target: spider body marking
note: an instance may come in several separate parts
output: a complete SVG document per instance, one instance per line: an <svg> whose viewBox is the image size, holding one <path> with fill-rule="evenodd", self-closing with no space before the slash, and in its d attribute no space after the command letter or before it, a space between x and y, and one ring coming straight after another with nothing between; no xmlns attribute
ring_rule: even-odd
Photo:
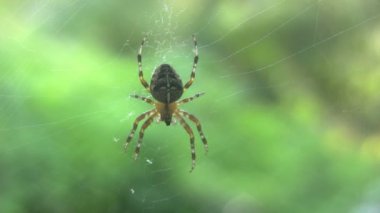
<svg viewBox="0 0 380 213"><path fill-rule="evenodd" d="M183 92L183 86L182 81L179 76L173 68L168 64L163 64L156 68L153 74L150 86L151 95L160 103L156 103L156 107L161 117L160 120L164 121L168 127L171 122L173 113L175 112L177 104L173 103L176 101L182 96Z"/></svg>
<svg viewBox="0 0 380 213"><path fill-rule="evenodd" d="M131 95L131 97L142 100L147 103L154 106L155 108L140 115L134 121L132 129L126 140L125 149L131 141L134 135L140 121L146 119L141 128L139 134L138 142L135 149L135 158L136 160L139 153L145 129L149 127L155 117L159 117L159 121L163 121L168 127L172 122L173 116L177 118L182 126L190 137L190 143L192 163L190 173L195 167L195 161L196 157L195 150L194 135L192 130L183 117L187 118L195 124L202 140L206 153L208 150L208 146L206 138L203 133L200 121L193 115L178 108L181 105L190 102L204 94L205 93L199 93L191 97L179 100L184 92L191 86L195 78L195 73L198 61L198 51L196 38L193 35L194 49L194 55L192 71L190 76L190 80L183 86L182 80L171 65L167 64L162 64L155 69L149 86L144 77L142 67L142 49L146 39L144 37L137 55L140 82L144 86L146 90L150 92L155 100L137 95Z"/></svg>

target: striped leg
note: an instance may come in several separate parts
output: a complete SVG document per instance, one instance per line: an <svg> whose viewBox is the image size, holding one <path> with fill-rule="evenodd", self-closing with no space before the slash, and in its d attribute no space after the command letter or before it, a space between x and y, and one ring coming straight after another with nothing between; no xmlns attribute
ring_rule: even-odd
<svg viewBox="0 0 380 213"><path fill-rule="evenodd" d="M204 92L196 94L194 96L187 98L181 100L177 102L177 105L181 105L192 101L197 98L205 94Z"/></svg>
<svg viewBox="0 0 380 213"><path fill-rule="evenodd" d="M130 95L130 97L142 100L143 101L154 106L155 104L155 103L152 99L144 97L137 95Z"/></svg>
<svg viewBox="0 0 380 213"><path fill-rule="evenodd" d="M149 126L152 122L154 118L157 114L157 112L151 115L150 116L143 124L140 130L139 135L138 142L135 149L135 157L134 155L135 160L136 160L139 154L141 146L142 140L144 136L144 133L145 129L149 127Z"/></svg>
<svg viewBox="0 0 380 213"><path fill-rule="evenodd" d="M203 142L206 154L207 154L208 150L208 145L206 137L205 137L203 132L202 129L200 121L193 115L185 111L181 110L180 109L180 114L184 115L186 117L195 123L198 131L202 140L202 142Z"/></svg>
<svg viewBox="0 0 380 213"><path fill-rule="evenodd" d="M194 135L192 129L190 127L182 117L180 114L176 113L176 116L180 123L186 131L188 134L190 138L191 154L192 160L192 164L190 172L192 172L195 167L196 154L195 153Z"/></svg>
<svg viewBox="0 0 380 213"><path fill-rule="evenodd" d="M192 84L195 78L195 72L197 67L198 59L199 61L198 52L197 41L195 35L193 35L194 49L194 58L192 72L190 78L190 80L185 84L184 89L185 90L187 90Z"/></svg>
<svg viewBox="0 0 380 213"><path fill-rule="evenodd" d="M125 150L126 150L128 145L131 141L138 126L138 123L142 120L147 116L153 114L151 113L155 113L155 109L148 111L138 116L135 120L133 124L133 127L130 133L127 138L126 142L124 146Z"/></svg>
<svg viewBox="0 0 380 213"><path fill-rule="evenodd" d="M146 39L144 36L142 43L141 43L137 58L138 62L139 74L139 78L143 86L149 91L150 89L149 90L149 85L145 80L143 76L142 63L142 49L144 44L146 40Z"/></svg>

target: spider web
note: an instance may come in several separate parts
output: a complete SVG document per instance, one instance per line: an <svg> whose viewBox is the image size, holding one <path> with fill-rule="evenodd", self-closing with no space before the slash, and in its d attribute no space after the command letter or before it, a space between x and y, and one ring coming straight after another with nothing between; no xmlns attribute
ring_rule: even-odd
<svg viewBox="0 0 380 213"><path fill-rule="evenodd" d="M185 204L189 199L201 204L203 190L211 190L216 195L226 189L214 189L207 186L196 186L208 176L216 178L212 173L224 168L218 161L219 157L240 148L234 138L243 139L231 130L236 123L226 120L216 127L207 122L223 117L232 118L226 114L227 109L237 117L245 115L235 106L251 104L248 100L261 93L268 94L274 87L284 91L296 91L313 77L305 76L291 80L282 76L295 74L289 71L295 61L314 56L326 64L337 64L336 59L329 58L334 50L328 47L335 42L342 42L356 36L368 36L366 29L378 27L380 16L379 12L365 11L336 28L322 30L322 11L331 6L339 5L343 12L351 12L352 1L341 1L335 4L324 1L293 1L287 0L242 2L255 9L242 9L241 14L233 16L228 12L235 4L228 3L223 7L213 7L206 3L181 3L175 0L168 1L132 3L119 1L108 5L101 1L56 1L42 0L15 3L8 2L3 4L12 12L2 12L0 27L11 24L14 17L30 28L18 29L17 24L12 25L11 33L0 35L0 41L10 50L1 52L0 97L0 130L2 167L7 170L4 185L11 184L10 178L23 186L23 190L5 187L0 194L4 206L12 210L18 209L11 201L19 198L31 200L30 195L17 197L17 193L28 194L35 191L54 189L50 194L57 198L66 197L58 191L68 178L70 183L85 183L78 196L88 193L99 199L103 193L121 200L126 206L108 207L108 211L138 209L144 212L168 210L173 203ZM133 149L137 142L137 133L125 155L122 146L135 118L152 107L137 100L128 98L129 93L149 96L138 83L136 53L143 36L147 36L148 41L143 50L143 64L145 77L147 81L156 66L163 63L172 64L185 82L190 74L193 57L192 33L198 36L200 61L194 85L185 93L187 97L199 92L207 92L204 96L184 106L185 110L194 114L202 121L204 131L209 140L210 152L206 157L195 127L192 123L197 145L197 167L193 173L188 173L191 164L188 136L179 124L168 128L162 123L153 123L146 132L138 161L132 161ZM189 208L204 213L210 208L227 212L251 212L260 209L255 196L239 189L228 189L227 195L221 195L203 205ZM247 67L240 61L253 60L249 56L261 54L255 51L271 47L276 37L293 33L297 36L306 35L290 52L278 50L281 54L268 53L267 59L257 59L255 67ZM80 33L99 34L96 21L102 21L107 7L118 9L133 7L140 12L137 17L115 11L121 20L114 22L121 35L115 35L109 25L110 34L102 34L87 40ZM370 107L353 100L352 106L336 103L327 106L333 114L347 120L357 114L370 113ZM369 209L378 210L372 195L365 196L352 212L365 212ZM34 185L19 176L25 173L32 177L39 173L41 179L56 177L58 182L46 182L58 186L47 186L44 181ZM110 53L98 53L102 58L92 55L92 39L98 44L102 41L111 48ZM47 48L61 48L67 45L67 52L50 56L38 45L53 45ZM31 57L35 54L41 57L33 60L21 61L13 66L8 66L7 61L16 58L21 51L23 57ZM77 51L84 52L82 67L71 61L69 55ZM255 84L245 80L257 75L263 77L260 73L267 74L269 79L262 84ZM294 32L294 26L304 20L309 21L310 25L307 32ZM93 10L99 12L99 18L91 22L84 15ZM61 83L60 89L48 91L51 83ZM196 16L206 17L201 25L194 25ZM65 209L76 206L75 198L68 200ZM77 23L82 21L94 25L86 28ZM52 64L43 64L45 58L57 61ZM338 76L345 80L346 72L337 72ZM220 144L224 136L232 142ZM195 196L190 192L193 187L199 191ZM314 20L306 19L310 13L314 14ZM101 47L94 47L93 52L101 52ZM242 41L234 42L238 36L244 37ZM39 200L47 199L44 195L38 194ZM89 80L82 85L77 79ZM283 12L286 4L291 12ZM272 23L255 32L267 22ZM44 162L50 160L54 162L49 165ZM88 189L97 185L100 189ZM197 107L208 104L209 108ZM241 35L246 30L250 35ZM82 40L91 44L80 44ZM222 20L229 24L222 26ZM12 167L13 160L16 166Z"/></svg>

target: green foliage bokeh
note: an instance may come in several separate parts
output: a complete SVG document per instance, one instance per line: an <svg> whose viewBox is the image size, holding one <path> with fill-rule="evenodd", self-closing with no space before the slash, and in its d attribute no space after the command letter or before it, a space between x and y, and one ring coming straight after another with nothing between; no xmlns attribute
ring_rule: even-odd
<svg viewBox="0 0 380 213"><path fill-rule="evenodd" d="M380 210L380 175L378 171L380 159L380 97L378 93L380 86L380 26L379 3L372 1L361 2L352 0L324 1L194 1L186 3L178 1L78 1L2 1L0 12L0 132L0 212L365 212L369 209ZM143 64L147 81L155 66L163 62L173 64L185 82L190 74L193 54L191 36L194 32L198 36L200 59L195 84L183 95L187 97L199 92L207 92L204 96L182 107L200 119L209 142L209 153L205 155L200 138L196 135L197 165L193 173L188 172L191 164L189 138L179 124L167 127L162 123L154 123L146 132L140 156L136 162L132 158L136 137L125 154L123 144L135 117L152 107L140 101L128 98L128 94L148 95L138 81L136 55L142 37L148 34L148 43L144 49Z"/></svg>

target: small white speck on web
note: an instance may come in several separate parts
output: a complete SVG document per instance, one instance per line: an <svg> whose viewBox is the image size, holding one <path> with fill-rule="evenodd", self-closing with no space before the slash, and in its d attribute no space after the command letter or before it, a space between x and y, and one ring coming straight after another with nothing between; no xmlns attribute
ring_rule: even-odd
<svg viewBox="0 0 380 213"><path fill-rule="evenodd" d="M136 91L134 91L129 95L128 94L127 99L130 100L132 98L130 97L136 95Z"/></svg>
<svg viewBox="0 0 380 213"><path fill-rule="evenodd" d="M164 4L164 11L167 12L169 11L169 6L166 4Z"/></svg>
<svg viewBox="0 0 380 213"><path fill-rule="evenodd" d="M113 141L116 143L119 142L120 138L116 137L113 137Z"/></svg>
<svg viewBox="0 0 380 213"><path fill-rule="evenodd" d="M153 161L149 159L146 159L146 162L151 165L153 164Z"/></svg>
<svg viewBox="0 0 380 213"><path fill-rule="evenodd" d="M130 190L131 194L134 194L135 192L135 191L132 187Z"/></svg>
<svg viewBox="0 0 380 213"><path fill-rule="evenodd" d="M125 121L130 119L135 113L133 112L129 112L126 117L125 117L121 119L120 120L121 123Z"/></svg>

